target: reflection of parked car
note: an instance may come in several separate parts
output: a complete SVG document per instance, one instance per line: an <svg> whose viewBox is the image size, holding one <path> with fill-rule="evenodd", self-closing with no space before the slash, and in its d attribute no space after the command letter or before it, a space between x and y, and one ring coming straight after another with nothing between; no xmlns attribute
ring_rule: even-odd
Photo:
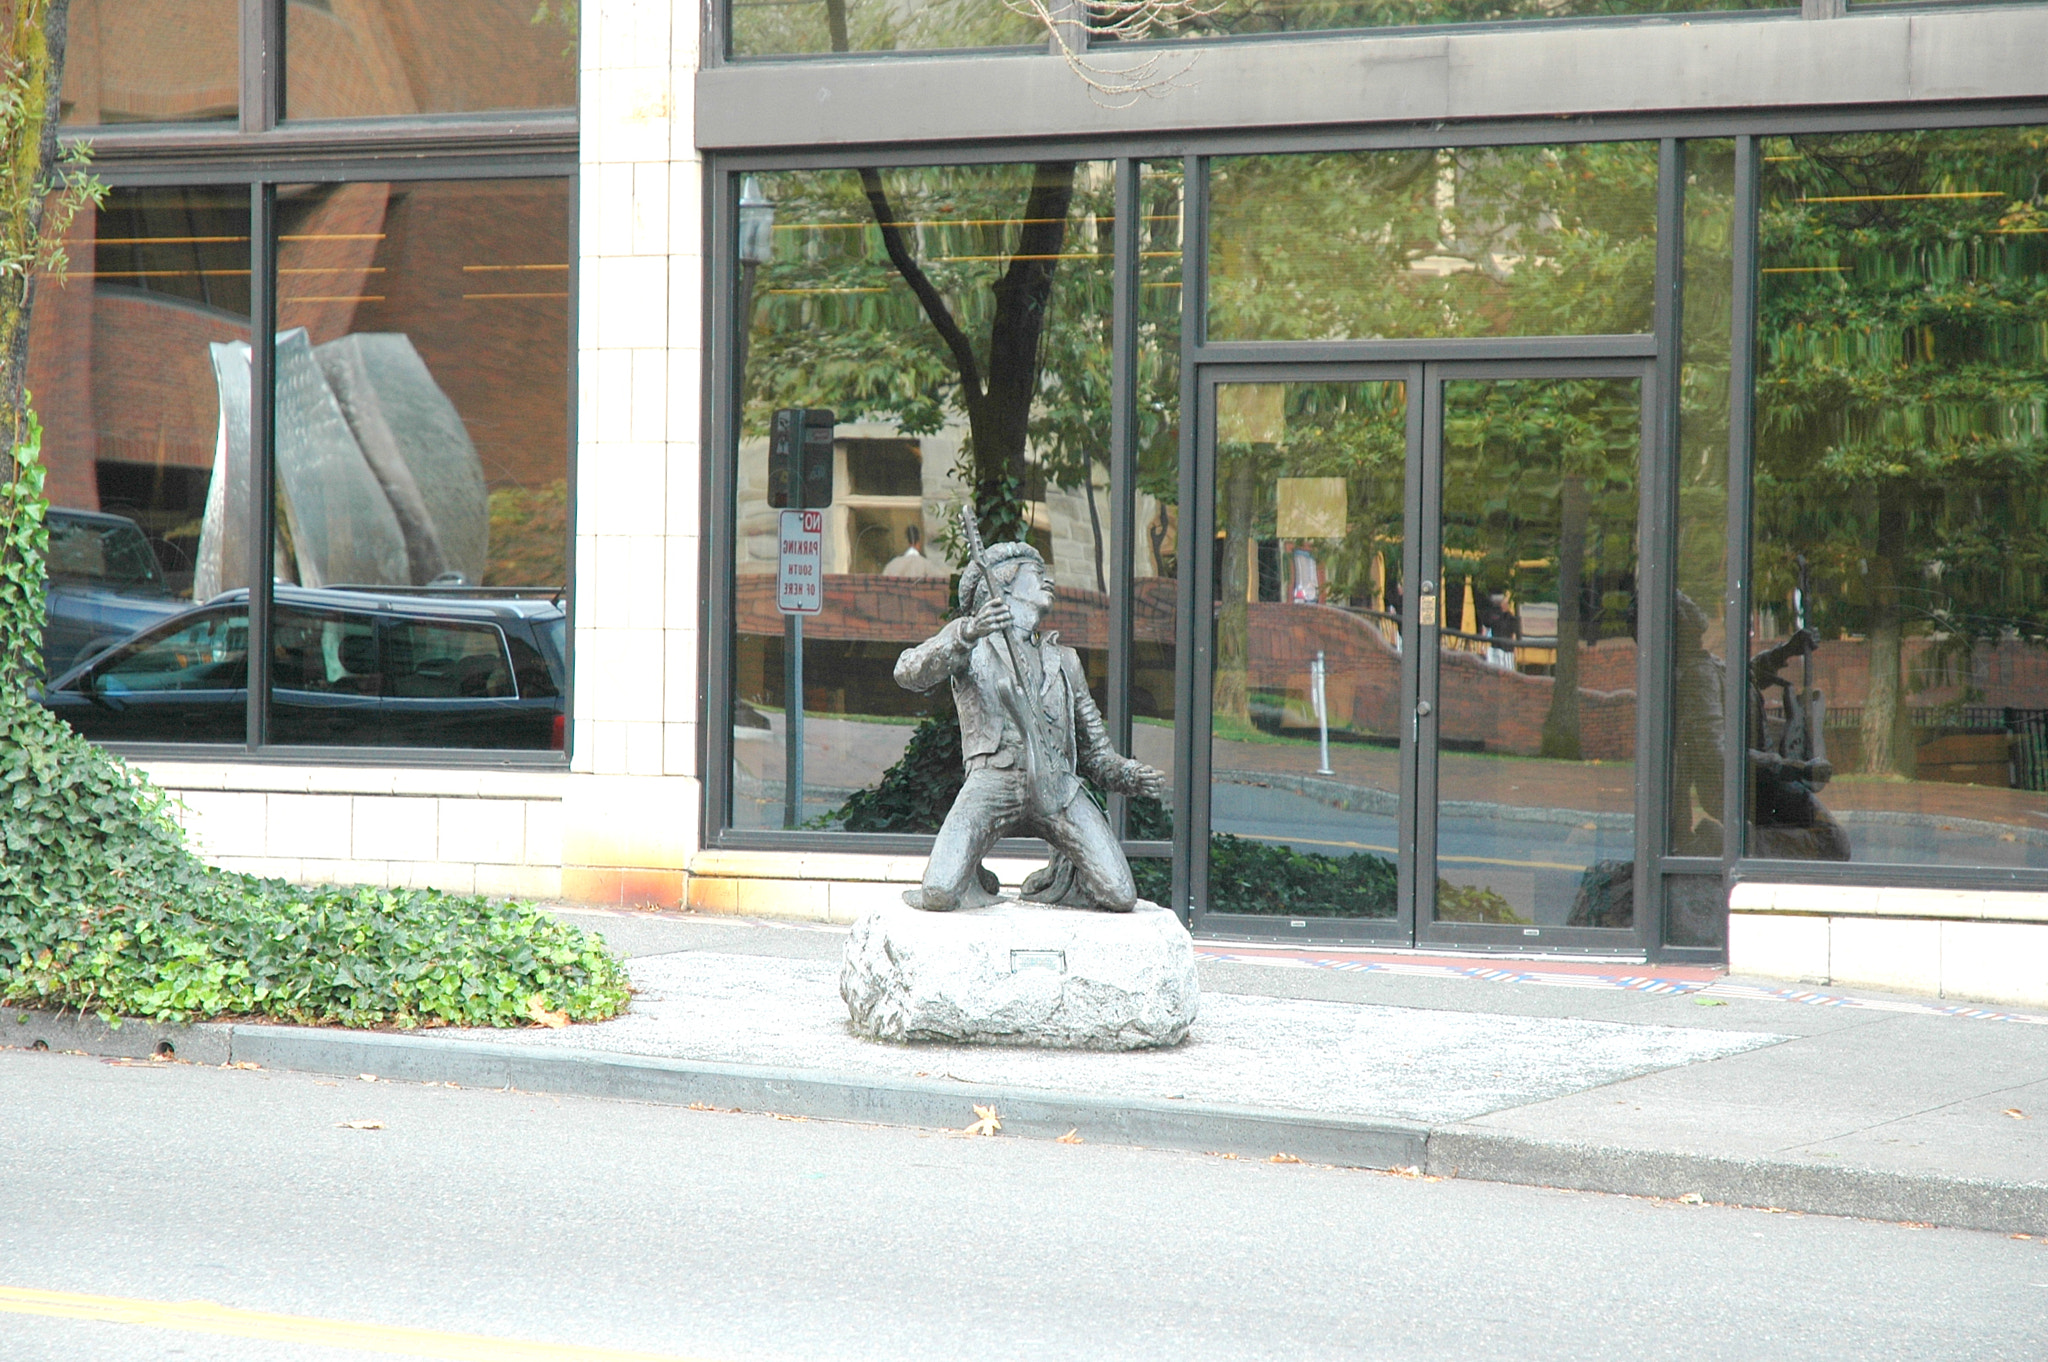
<svg viewBox="0 0 2048 1362"><path fill-rule="evenodd" d="M528 599L456 597L278 586L272 611L269 743L556 750L564 746L564 612L556 602ZM247 590L235 590L139 633L50 682L42 701L86 736L101 741L240 743L246 738L248 619Z"/></svg>
<svg viewBox="0 0 2048 1362"><path fill-rule="evenodd" d="M48 612L43 644L44 676L54 676L142 628L174 614L190 604L172 594L146 535L134 521L118 515L54 508L48 512Z"/></svg>

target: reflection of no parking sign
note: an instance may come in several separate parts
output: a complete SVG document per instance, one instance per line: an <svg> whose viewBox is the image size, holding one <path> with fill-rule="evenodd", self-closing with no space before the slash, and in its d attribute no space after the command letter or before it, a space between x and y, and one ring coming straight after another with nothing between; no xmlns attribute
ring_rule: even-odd
<svg viewBox="0 0 2048 1362"><path fill-rule="evenodd" d="M822 550L823 510L783 510L780 515L777 586L777 606L781 613L795 615L820 613L822 609Z"/></svg>

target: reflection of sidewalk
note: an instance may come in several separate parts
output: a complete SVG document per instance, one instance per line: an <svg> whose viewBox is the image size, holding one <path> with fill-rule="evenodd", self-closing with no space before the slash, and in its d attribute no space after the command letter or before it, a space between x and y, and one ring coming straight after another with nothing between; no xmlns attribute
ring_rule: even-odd
<svg viewBox="0 0 2048 1362"><path fill-rule="evenodd" d="M845 930L666 914L564 912L630 956L639 991L626 1018L570 1029L389 1035L277 1026L105 1027L38 1014L4 1028L11 1044L146 1054L167 1038L185 1059L735 1108L908 1125L966 1127L977 1104L997 1110L1005 1137L1056 1137L1309 1161L2034 1233L2048 1231L2048 1043L2048 1020L1899 999L1826 997L1719 978L1707 969L1202 946L1203 1011L1187 1045L1171 1051L1122 1055L960 1047L868 1045L849 1036L835 978Z"/></svg>

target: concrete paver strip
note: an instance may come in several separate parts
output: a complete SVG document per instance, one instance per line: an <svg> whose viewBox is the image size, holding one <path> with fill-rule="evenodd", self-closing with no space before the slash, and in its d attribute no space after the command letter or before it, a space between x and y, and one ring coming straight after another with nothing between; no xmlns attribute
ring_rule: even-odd
<svg viewBox="0 0 2048 1362"><path fill-rule="evenodd" d="M1172 1050L1121 1054L958 1046L883 1046L850 1035L833 963L690 952L634 959L630 964L638 992L631 1013L614 1021L553 1032L448 1031L436 1035L537 1046L829 1071L888 1080L943 1076L974 1084L1096 1095L1182 1100L1296 1112L1430 1122L1462 1120L1658 1070L1777 1044L1784 1035L1402 1008L1206 994L1189 1042Z"/></svg>

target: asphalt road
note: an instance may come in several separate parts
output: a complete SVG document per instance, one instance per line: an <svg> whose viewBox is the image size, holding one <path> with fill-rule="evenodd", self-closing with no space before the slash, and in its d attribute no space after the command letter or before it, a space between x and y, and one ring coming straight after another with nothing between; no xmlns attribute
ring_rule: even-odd
<svg viewBox="0 0 2048 1362"><path fill-rule="evenodd" d="M47 1359L325 1359L371 1355L514 1356L453 1337L479 1335L545 1345L517 1357L592 1357L595 1346L695 1359L1256 1358L2039 1358L2048 1354L2048 1241L1116 1147L876 1128L530 1095L0 1050L0 1358ZM378 1353L325 1346L336 1325L290 1325L285 1342L229 1336L249 1315L185 1310L186 1330L108 1321L110 1306L78 1301L211 1302L237 1310L379 1326L355 1337Z"/></svg>

